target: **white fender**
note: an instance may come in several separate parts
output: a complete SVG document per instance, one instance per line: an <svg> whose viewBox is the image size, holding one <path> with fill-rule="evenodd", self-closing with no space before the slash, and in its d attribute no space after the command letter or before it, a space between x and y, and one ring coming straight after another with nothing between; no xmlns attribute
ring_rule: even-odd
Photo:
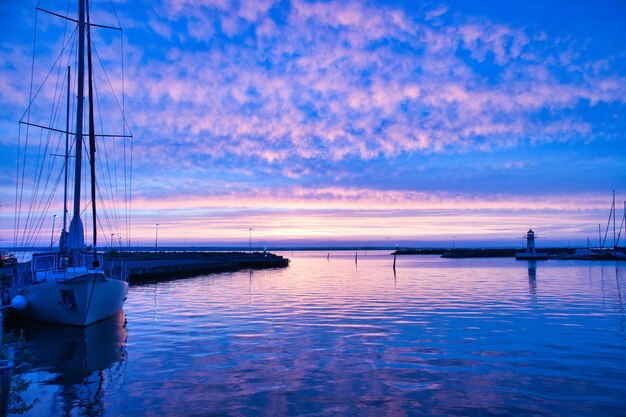
<svg viewBox="0 0 626 417"><path fill-rule="evenodd" d="M10 306L14 309L20 311L24 310L26 308L28 304L28 300L25 296L21 295L16 295L11 301Z"/></svg>

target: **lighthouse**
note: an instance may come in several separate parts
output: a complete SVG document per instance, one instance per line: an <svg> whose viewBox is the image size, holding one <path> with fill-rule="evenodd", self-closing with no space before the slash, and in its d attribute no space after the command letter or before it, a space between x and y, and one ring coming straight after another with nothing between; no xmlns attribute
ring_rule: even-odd
<svg viewBox="0 0 626 417"><path fill-rule="evenodd" d="M527 233L526 239L527 241L527 253L535 253L535 234L534 232L531 228Z"/></svg>
<svg viewBox="0 0 626 417"><path fill-rule="evenodd" d="M517 260L541 260L548 259L548 253L540 253L536 252L535 241L536 237L535 236L535 232L531 229L527 232L526 237L527 245L526 252L516 253L515 256Z"/></svg>

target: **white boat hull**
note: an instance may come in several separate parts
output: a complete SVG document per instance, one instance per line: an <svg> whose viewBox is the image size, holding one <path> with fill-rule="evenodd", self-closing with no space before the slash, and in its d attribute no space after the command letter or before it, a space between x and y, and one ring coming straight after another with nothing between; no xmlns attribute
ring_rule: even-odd
<svg viewBox="0 0 626 417"><path fill-rule="evenodd" d="M73 326L85 327L115 315L122 309L128 287L128 282L122 280L105 278L103 272L92 272L68 280L60 281L44 281L27 285L20 292L28 301L26 307L18 313L23 317L33 320Z"/></svg>

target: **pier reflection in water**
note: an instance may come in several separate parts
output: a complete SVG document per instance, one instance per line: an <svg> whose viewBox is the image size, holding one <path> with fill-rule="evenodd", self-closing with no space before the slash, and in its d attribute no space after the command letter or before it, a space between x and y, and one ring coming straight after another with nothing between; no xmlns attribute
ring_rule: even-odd
<svg viewBox="0 0 626 417"><path fill-rule="evenodd" d="M312 253L294 252L289 269L225 273L131 287L125 309L128 324L110 332L112 343L101 340L98 365L91 356L94 337L63 336L48 346L50 336L29 337L34 349L43 350L30 377L34 381L31 395L43 398L30 415L173 416L220 415L313 415L318 416L385 415L622 415L626 405L626 342L623 304L624 264L613 262L559 261L528 263L507 259L443 259L432 256L404 256L397 259L395 274L389 253L359 253L356 268L354 252Z"/></svg>

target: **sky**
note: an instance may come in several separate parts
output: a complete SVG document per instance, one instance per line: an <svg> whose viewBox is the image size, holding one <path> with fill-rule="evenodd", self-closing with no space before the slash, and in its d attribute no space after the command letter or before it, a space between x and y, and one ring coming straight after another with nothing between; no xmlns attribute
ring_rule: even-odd
<svg viewBox="0 0 626 417"><path fill-rule="evenodd" d="M250 236L254 244L268 246L366 243L393 246L482 246L523 245L522 235L531 227L542 237L539 246L598 244L598 223L604 236L614 189L616 193L618 230L626 193L626 3L620 0L588 1L345 1L204 0L90 1L93 23L123 27L121 38L98 32L99 50L108 63L110 49L121 46L124 71L112 70L112 85L125 91L124 108L133 137L131 232L117 232L132 244L155 244L157 222L159 243L175 245L248 245ZM52 29L60 19L34 10L37 2L0 0L0 84L0 246L10 245L13 240L17 149L20 119L28 107L34 35L37 31L38 57L51 62ZM40 7L61 14L74 13L74 2L42 0ZM35 67L35 84L44 77L47 66Z"/></svg>

